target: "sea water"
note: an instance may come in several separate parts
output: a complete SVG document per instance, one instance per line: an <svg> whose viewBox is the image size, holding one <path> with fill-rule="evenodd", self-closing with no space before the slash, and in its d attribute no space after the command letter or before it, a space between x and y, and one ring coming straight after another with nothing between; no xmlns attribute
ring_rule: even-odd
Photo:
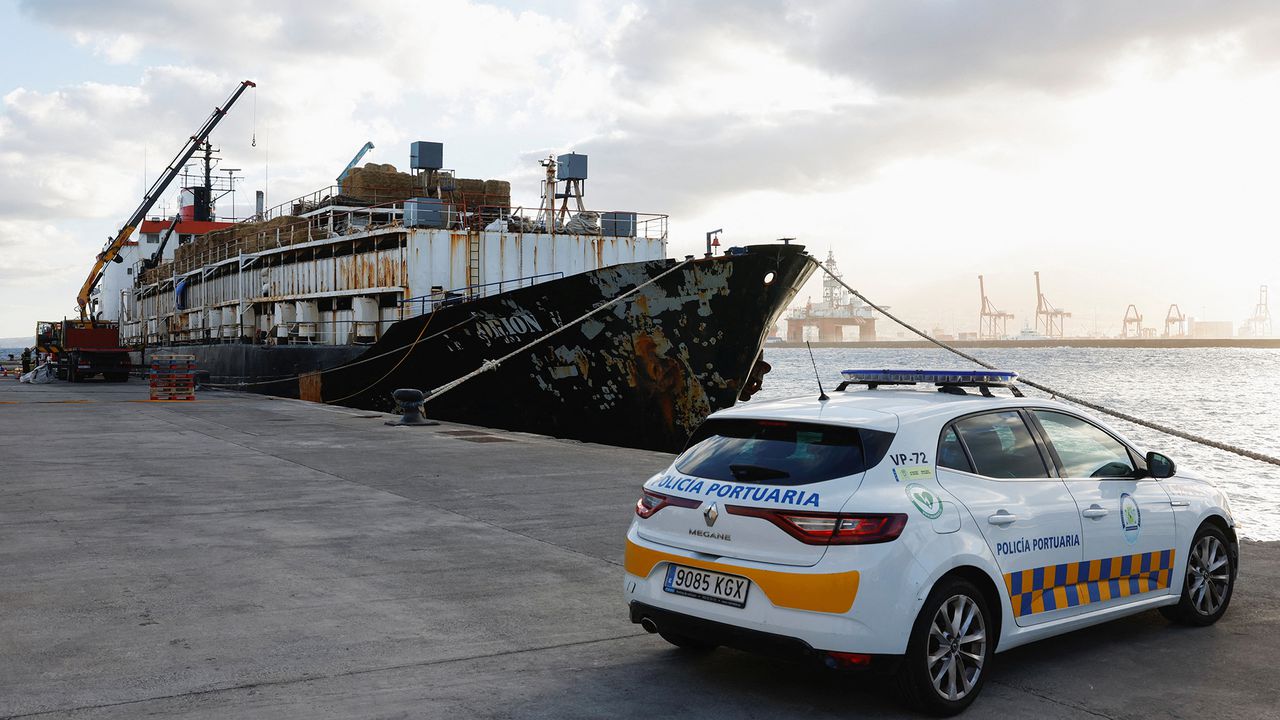
<svg viewBox="0 0 1280 720"><path fill-rule="evenodd" d="M966 350L971 355L1039 383L1116 410L1180 430L1269 455L1280 456L1280 350L1235 348L1019 348ZM1104 415L1102 419L1144 450L1154 450L1172 457L1180 470L1210 480L1227 492L1241 537L1260 540L1280 540L1280 467L1267 464L1168 435ZM972 369L976 366L942 349L889 349L816 348L812 351L826 391L830 392L840 380L840 370L855 368ZM814 372L807 349L766 347L765 358L774 368L766 377L764 389L750 401L817 394ZM1044 395L1024 386L1023 390L1030 398Z"/></svg>

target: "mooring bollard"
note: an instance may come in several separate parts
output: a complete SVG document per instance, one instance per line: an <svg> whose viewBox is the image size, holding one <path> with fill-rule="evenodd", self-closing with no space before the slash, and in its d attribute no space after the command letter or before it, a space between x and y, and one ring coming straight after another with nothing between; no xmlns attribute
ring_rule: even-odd
<svg viewBox="0 0 1280 720"><path fill-rule="evenodd" d="M391 395L397 404L398 410L403 416L398 420L385 422L388 426L432 426L439 425L438 422L427 420L422 413L426 395L422 390L408 388L396 389Z"/></svg>

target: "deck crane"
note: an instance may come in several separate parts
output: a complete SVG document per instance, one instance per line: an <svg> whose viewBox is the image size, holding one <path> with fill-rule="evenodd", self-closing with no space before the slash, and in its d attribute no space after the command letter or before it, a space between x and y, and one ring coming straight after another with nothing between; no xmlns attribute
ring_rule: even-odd
<svg viewBox="0 0 1280 720"><path fill-rule="evenodd" d="M126 381L131 368L130 351L120 345L118 322L99 320L90 308L91 295L102 279L107 263L123 261L120 252L143 219L194 153L206 142L210 134L246 89L257 86L254 82L246 80L241 83L222 106L217 107L197 132L188 141L145 194L140 204L117 233L96 257L93 267L78 294L79 318L36 322L36 349L54 366L56 377L73 382L100 374L108 381Z"/></svg>
<svg viewBox="0 0 1280 720"><path fill-rule="evenodd" d="M340 189L348 175L352 170L369 151L374 149L374 145L371 141L367 141L360 149L336 179Z"/></svg>
<svg viewBox="0 0 1280 720"><path fill-rule="evenodd" d="M159 246L153 254L148 258L143 258L143 269L150 269L156 267L162 261L165 249L169 241L175 233L176 229L182 218L181 213L176 213L165 231L161 233ZM135 280L135 282L140 282L141 274Z"/></svg>
<svg viewBox="0 0 1280 720"><path fill-rule="evenodd" d="M182 168L204 142L245 90L257 86L253 81L244 80L221 107L217 107L196 134L190 137L182 149L146 193L142 201L122 227L98 255L92 270L79 292L77 299L81 323L93 323L89 310L90 295L101 280L107 263L112 261L120 262L119 253L135 230L158 199L180 172Z"/></svg>

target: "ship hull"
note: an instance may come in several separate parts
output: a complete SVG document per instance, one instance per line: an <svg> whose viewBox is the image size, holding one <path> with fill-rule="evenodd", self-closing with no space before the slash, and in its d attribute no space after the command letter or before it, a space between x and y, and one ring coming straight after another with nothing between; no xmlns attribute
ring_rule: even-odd
<svg viewBox="0 0 1280 720"><path fill-rule="evenodd" d="M622 446L677 452L708 413L734 405L749 382L766 334L815 267L799 245L752 246L729 255L692 261L665 275L679 261L661 260L617 265L438 309L391 325L376 344L364 348L236 345L184 347L181 352L192 352L212 383L264 393L382 411L393 411L392 390L413 387L430 393L520 348L528 347L486 371L428 399L424 412L431 418ZM602 304L625 295L619 302L581 322L573 322ZM572 322L569 328L548 337L552 331Z"/></svg>

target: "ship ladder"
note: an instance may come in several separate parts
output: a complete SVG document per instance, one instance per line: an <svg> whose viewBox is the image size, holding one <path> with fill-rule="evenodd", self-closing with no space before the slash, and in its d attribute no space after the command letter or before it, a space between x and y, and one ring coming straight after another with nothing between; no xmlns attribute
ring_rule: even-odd
<svg viewBox="0 0 1280 720"><path fill-rule="evenodd" d="M467 286L472 297L479 293L481 266L481 248L482 232L472 231L468 233L468 250L469 256Z"/></svg>

